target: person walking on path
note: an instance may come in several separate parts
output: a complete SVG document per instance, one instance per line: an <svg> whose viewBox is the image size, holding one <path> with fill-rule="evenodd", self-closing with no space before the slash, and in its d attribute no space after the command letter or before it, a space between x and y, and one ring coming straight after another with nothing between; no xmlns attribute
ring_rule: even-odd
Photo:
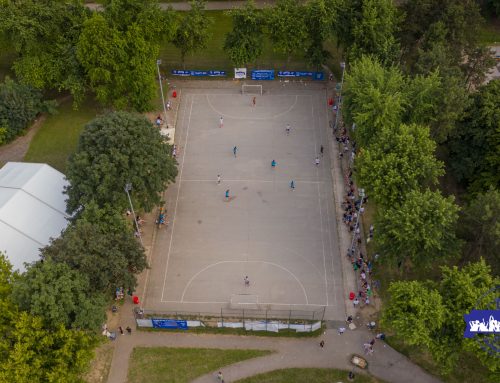
<svg viewBox="0 0 500 383"><path fill-rule="evenodd" d="M321 157L323 157L324 149L323 145L320 146L320 151Z"/></svg>
<svg viewBox="0 0 500 383"><path fill-rule="evenodd" d="M320 344L319 344L321 348L323 348L325 344L325 341L323 340L321 340Z"/></svg>
<svg viewBox="0 0 500 383"><path fill-rule="evenodd" d="M320 161L319 157L316 157L315 160L315 165L318 166L319 166L320 162Z"/></svg>
<svg viewBox="0 0 500 383"><path fill-rule="evenodd" d="M122 326L119 326L119 330L121 335L125 334L124 333Z"/></svg>
<svg viewBox="0 0 500 383"><path fill-rule="evenodd" d="M355 309L359 303L358 297L357 299L356 297L353 301L353 305Z"/></svg>
<svg viewBox="0 0 500 383"><path fill-rule="evenodd" d="M221 382L224 383L223 375L221 371L219 371L217 375L217 379Z"/></svg>
<svg viewBox="0 0 500 383"><path fill-rule="evenodd" d="M291 134L290 133L291 127L290 129L290 125L289 122L286 126L285 130L287 135Z"/></svg>
<svg viewBox="0 0 500 383"><path fill-rule="evenodd" d="M252 100L252 106L255 107L256 105L256 97L254 96Z"/></svg>
<svg viewBox="0 0 500 383"><path fill-rule="evenodd" d="M237 155L237 146L234 146L233 149L233 154L235 158Z"/></svg>
<svg viewBox="0 0 500 383"><path fill-rule="evenodd" d="M224 127L223 126L223 118L221 115L220 120L220 128Z"/></svg>
<svg viewBox="0 0 500 383"><path fill-rule="evenodd" d="M131 335L132 331L133 330L129 327L131 326L127 326L126 330L129 335Z"/></svg>
<svg viewBox="0 0 500 383"><path fill-rule="evenodd" d="M230 191L228 188L225 192L225 198L228 202L229 199L229 195Z"/></svg>
<svg viewBox="0 0 500 383"><path fill-rule="evenodd" d="M219 173L217 176L217 184L219 185L221 182L221 176Z"/></svg>
<svg viewBox="0 0 500 383"><path fill-rule="evenodd" d="M274 169L275 168L277 164L275 160L273 159L271 163L272 168Z"/></svg>
<svg viewBox="0 0 500 383"><path fill-rule="evenodd" d="M245 287L249 287L250 283L248 276L245 276L244 281Z"/></svg>
<svg viewBox="0 0 500 383"><path fill-rule="evenodd" d="M293 180L291 180L290 185L291 190L294 190L295 188L295 184Z"/></svg>
<svg viewBox="0 0 500 383"><path fill-rule="evenodd" d="M344 327L340 327L338 330L338 335L341 335L345 332L346 328Z"/></svg>

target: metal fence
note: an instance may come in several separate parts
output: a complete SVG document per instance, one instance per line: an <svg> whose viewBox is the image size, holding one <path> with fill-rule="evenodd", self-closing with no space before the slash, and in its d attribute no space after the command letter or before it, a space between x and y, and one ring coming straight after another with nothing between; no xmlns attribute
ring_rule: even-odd
<svg viewBox="0 0 500 383"><path fill-rule="evenodd" d="M243 323L243 328L247 322L261 321L267 323L279 321L282 326L285 325L289 328L292 326L299 325L311 326L315 323L324 321L326 307L321 307L317 309L307 310L297 310L293 309L285 310L257 309L239 309L221 308L220 313L213 313L190 311L166 311L135 309L135 317L138 324L140 324L140 319L167 319L176 320L199 321L203 323L204 327L211 327L216 328L225 327L223 323Z"/></svg>

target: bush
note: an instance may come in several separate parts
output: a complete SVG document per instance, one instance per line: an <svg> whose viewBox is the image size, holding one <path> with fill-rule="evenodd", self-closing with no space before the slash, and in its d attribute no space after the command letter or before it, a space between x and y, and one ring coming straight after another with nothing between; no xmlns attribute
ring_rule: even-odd
<svg viewBox="0 0 500 383"><path fill-rule="evenodd" d="M8 142L12 140L23 132L40 112L51 112L55 105L55 101L43 101L42 97L42 93L38 90L27 85L17 83L6 76L5 82L0 84L0 143Z"/></svg>

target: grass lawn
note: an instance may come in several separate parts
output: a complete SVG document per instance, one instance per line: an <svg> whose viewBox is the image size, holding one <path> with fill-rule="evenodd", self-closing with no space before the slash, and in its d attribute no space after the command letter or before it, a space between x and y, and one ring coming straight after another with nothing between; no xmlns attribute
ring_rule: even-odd
<svg viewBox="0 0 500 383"><path fill-rule="evenodd" d="M481 43L489 45L500 44L500 18L492 18L487 20L485 24L480 28L479 33L479 40Z"/></svg>
<svg viewBox="0 0 500 383"><path fill-rule="evenodd" d="M75 151L80 133L84 125L96 116L98 108L94 102L86 101L80 106L78 110L73 110L72 105L72 100L68 99L61 104L58 108L58 113L48 117L31 142L27 153L24 159L27 162L41 162L49 164L58 170L64 173L68 157Z"/></svg>
<svg viewBox="0 0 500 383"><path fill-rule="evenodd" d="M128 375L128 383L179 383L188 382L197 377L217 370L225 366L244 360L270 354L270 351L262 350L232 350L210 349L177 348L155 347L136 347L133 351L130 360Z"/></svg>
<svg viewBox="0 0 500 383"><path fill-rule="evenodd" d="M324 383L339 382L347 381L348 371L332 369L312 368L292 368L272 371L268 373L261 374L238 381L238 383L301 383L305 382ZM384 382L373 377L359 374L355 372L355 382L362 383L373 383Z"/></svg>
<svg viewBox="0 0 500 383"><path fill-rule="evenodd" d="M106 339L95 351L95 356L91 363L89 371L82 377L86 383L105 383L107 382L112 360L114 348L112 343Z"/></svg>
<svg viewBox="0 0 500 383"><path fill-rule="evenodd" d="M226 34L232 29L232 18L222 11L206 11L207 15L213 19L214 21L210 29L211 37L208 42L207 48L185 57L185 65L186 69L213 70L226 70L230 78L233 68L234 68L223 49ZM269 69L290 70L314 70L316 69L307 64L305 58L299 53L291 56L289 65L287 65L287 59L284 55L275 53L272 48L272 43L265 37L264 44L263 54L251 68ZM172 44L168 43L161 46L160 57L162 60L162 69L169 73L173 69L182 69L181 58L179 50ZM332 54L331 64L338 66L339 58L339 54L334 43L324 45Z"/></svg>

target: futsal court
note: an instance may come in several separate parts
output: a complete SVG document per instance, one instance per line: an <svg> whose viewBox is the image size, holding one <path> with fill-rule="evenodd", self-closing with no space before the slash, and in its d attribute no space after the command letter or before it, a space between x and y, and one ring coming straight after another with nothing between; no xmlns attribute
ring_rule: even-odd
<svg viewBox="0 0 500 383"><path fill-rule="evenodd" d="M172 311L218 312L221 308L314 309L326 306L327 319L344 319L343 287L334 210L329 142L331 135L328 124L325 90L311 87L278 87L269 91L264 84L264 95L243 94L236 86L229 89L182 89L175 136L178 151L179 173L175 184L170 185L166 195L167 218L169 225L158 230L146 283L145 309ZM320 165L315 164L316 156L320 156ZM290 124L290 134L286 132L286 124ZM249 285L243 280L248 275ZM256 105L251 104L255 95ZM323 145L324 155L319 154ZM216 182L219 174L222 182ZM276 167L270 166L275 159ZM290 188L293 179L295 188ZM225 194L229 189L229 199Z"/></svg>

